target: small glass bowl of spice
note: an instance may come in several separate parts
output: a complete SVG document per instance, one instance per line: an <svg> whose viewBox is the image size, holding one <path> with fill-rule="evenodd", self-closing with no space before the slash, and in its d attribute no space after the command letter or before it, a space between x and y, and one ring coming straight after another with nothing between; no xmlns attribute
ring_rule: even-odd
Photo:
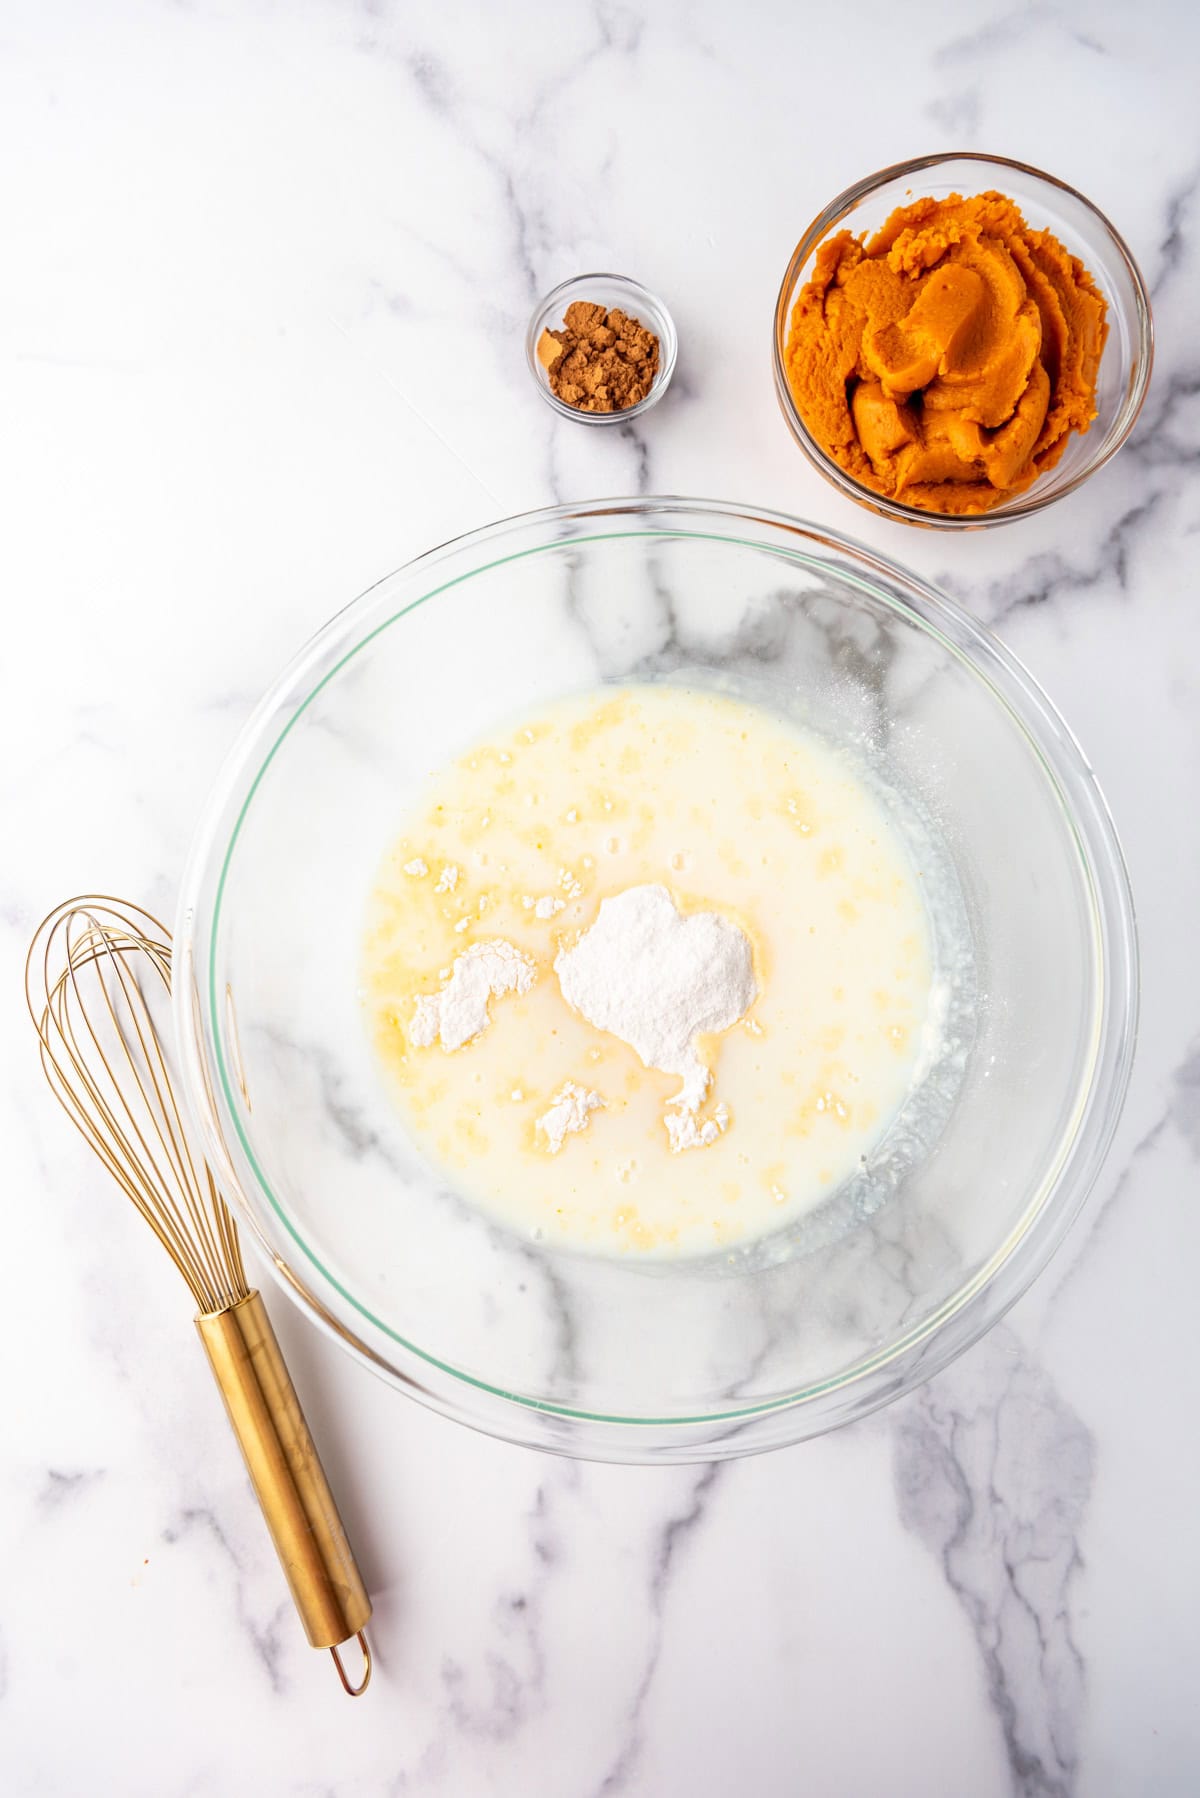
<svg viewBox="0 0 1200 1798"><path fill-rule="evenodd" d="M678 349L675 328L666 306L649 291L625 276L599 273L579 276L557 286L537 305L526 334L526 352L530 370L544 399L561 415L599 426L626 423L645 412L663 396L673 373Z"/></svg>

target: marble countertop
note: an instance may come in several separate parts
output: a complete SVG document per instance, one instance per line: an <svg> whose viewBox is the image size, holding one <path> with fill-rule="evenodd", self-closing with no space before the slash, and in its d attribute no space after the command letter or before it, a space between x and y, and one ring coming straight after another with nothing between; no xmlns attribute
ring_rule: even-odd
<svg viewBox="0 0 1200 1798"><path fill-rule="evenodd" d="M10 641L3 672L6 1298L0 1321L8 1398L0 1478L0 1761L9 1793L447 1795L975 1798L1185 1794L1200 1779L1197 1338L1192 1256L1200 1256L1200 968L1193 945L1200 890L1193 797L1200 770L1199 481L1196 84L1200 15L1180 4L869 4L819 11L779 4L434 5L10 0L0 20L0 160L5 171L0 299L0 549ZM649 1470L569 1464L479 1437L406 1403L313 1332L276 1294L272 1309L375 1598L375 1687L354 1707L301 1637L171 1273L44 1094L18 990L25 944L43 911L79 888L118 890L170 914L193 821L222 756L258 694L307 633L382 573L450 534L548 501L638 490L717 495L790 509L871 541L957 594L1026 661L1077 730L1110 799L1130 860L1145 954L1143 1026L1134 1082L1112 1157L1066 1248L1002 1326L922 1391L862 1425L793 1450L719 1467ZM1044 166L1084 190L1119 224L1154 288L1160 360L1134 441L1080 493L1027 523L954 541L877 522L827 488L793 449L772 397L767 338L777 280L799 230L835 191L883 162L955 147L991 149ZM674 389L640 428L593 433L551 416L528 380L521 338L534 297L565 276L596 266L630 271L672 304L682 344Z"/></svg>

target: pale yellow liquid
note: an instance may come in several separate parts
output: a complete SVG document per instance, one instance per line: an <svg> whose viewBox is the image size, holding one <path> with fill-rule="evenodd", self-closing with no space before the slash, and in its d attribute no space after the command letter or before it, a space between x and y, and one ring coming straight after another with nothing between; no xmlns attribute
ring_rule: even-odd
<svg viewBox="0 0 1200 1798"><path fill-rule="evenodd" d="M790 1222L853 1174L905 1099L923 1051L931 984L930 934L919 879L879 800L835 751L751 706L708 693L647 684L564 701L493 737L438 773L381 867L364 937L363 988L369 1028L386 1080L415 1139L461 1190L523 1233L597 1250L690 1253L722 1248ZM730 1120L713 1144L672 1154L662 1116L679 1078L643 1067L633 1049L569 1011L553 971L554 955L594 922L602 898L647 882L665 884L682 911L715 910L737 924L752 942L758 996L743 1021L701 1045L713 1078L700 1120L724 1102ZM459 1051L409 1046L415 994L434 991L466 946L500 936L535 958L539 975L528 994L492 999L490 1027ZM535 1125L566 1080L600 1093L606 1104L553 1155ZM552 894L567 902L551 919L540 919L523 901ZM454 890L436 890L447 864L459 870ZM403 871L418 860L428 865L424 876Z"/></svg>

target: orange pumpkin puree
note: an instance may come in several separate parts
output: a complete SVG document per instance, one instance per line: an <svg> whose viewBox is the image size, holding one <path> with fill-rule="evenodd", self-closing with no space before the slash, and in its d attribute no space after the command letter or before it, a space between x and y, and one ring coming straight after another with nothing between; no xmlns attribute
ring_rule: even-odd
<svg viewBox="0 0 1200 1798"><path fill-rule="evenodd" d="M814 271L794 306L785 360L788 378L799 412L813 437L848 474L879 493L931 512L980 514L1027 488L1060 458L1071 430L1086 432L1094 416L1097 372L1107 333L1105 300L1085 267L1047 230L1031 230L1013 200L991 191L970 198L922 199L896 210L873 237L841 232L819 246Z"/></svg>

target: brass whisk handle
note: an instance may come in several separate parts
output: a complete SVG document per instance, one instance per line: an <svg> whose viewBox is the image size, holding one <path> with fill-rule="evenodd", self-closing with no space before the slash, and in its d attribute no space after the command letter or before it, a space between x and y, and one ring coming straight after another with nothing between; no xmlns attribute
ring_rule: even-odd
<svg viewBox="0 0 1200 1798"><path fill-rule="evenodd" d="M228 1309L196 1316L196 1324L222 1395L225 1406L310 1644L332 1650L363 1631L372 1608L261 1296L255 1291ZM364 1638L365 1674L360 1688L351 1687L337 1662L344 1686L355 1695L364 1690L371 1671Z"/></svg>

